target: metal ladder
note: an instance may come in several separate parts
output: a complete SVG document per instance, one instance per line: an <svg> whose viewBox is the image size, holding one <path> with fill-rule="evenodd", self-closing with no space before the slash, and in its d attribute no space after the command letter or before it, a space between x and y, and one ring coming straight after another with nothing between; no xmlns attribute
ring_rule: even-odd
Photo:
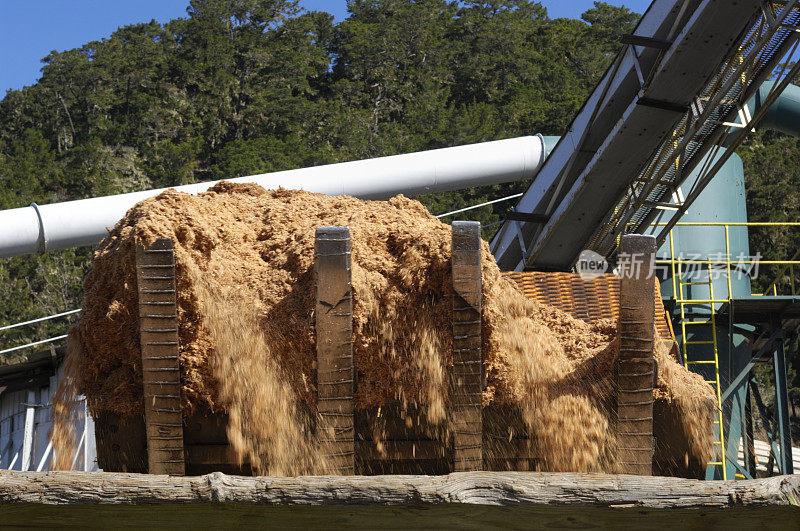
<svg viewBox="0 0 800 531"><path fill-rule="evenodd" d="M723 300L716 300L714 294L712 267L710 259L705 268L707 276L705 280L684 282L683 265L682 261L678 257L678 285L677 302L680 308L681 330L681 344L684 364L688 371L703 365L713 365L714 371L714 379L708 379L707 371L695 371L702 375L707 383L711 384L715 390L717 406L717 418L714 422L715 430L715 439L712 443L716 450L716 457L714 461L708 461L707 466L721 466L723 480L727 480L727 475L725 463L725 437L723 423L720 376L715 303L727 302ZM702 340L688 341L687 336L687 327L711 327L711 340ZM691 299L684 295L684 288L690 286L708 286L709 299ZM713 360L705 359L696 359L691 345L711 345L713 352ZM699 315L693 313L690 307L704 307L710 310L710 315L705 314ZM698 271L698 276L702 275L702 266Z"/></svg>

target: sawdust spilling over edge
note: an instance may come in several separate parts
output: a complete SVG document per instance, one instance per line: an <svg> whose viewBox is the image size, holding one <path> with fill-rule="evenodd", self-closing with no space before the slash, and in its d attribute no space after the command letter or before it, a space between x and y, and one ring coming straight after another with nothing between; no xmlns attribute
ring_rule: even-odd
<svg viewBox="0 0 800 531"><path fill-rule="evenodd" d="M286 474L324 469L310 435L316 396L315 379L313 253L315 228L324 225L349 226L352 239L355 359L358 381L354 404L359 411L392 402L424 406L429 423L440 426L445 419L448 396L445 374L451 363L452 280L450 274L450 228L429 214L420 203L398 196L384 203L286 190L266 191L255 185L220 184L197 197L170 190L135 206L100 245L86 280L84 313L72 333L81 346L73 365L76 384L93 411L107 410L123 416L141 414L142 406L136 277L134 266L135 245L170 236L175 244L181 352L182 404L185 417L197 410L227 411L233 420L227 431L235 448L269 473ZM483 258L483 341L486 377L483 405L516 405L534 438L545 471L615 471L613 424L613 366L616 356L614 323L586 324L558 310L525 298L512 281L502 277L484 241ZM711 446L707 428L709 387L662 352L659 356L659 388L655 397L677 413L681 436L696 435L696 442L685 441L686 458L704 462ZM248 316L233 330L225 326L236 309ZM304 449L293 455L282 454L285 440L293 440ZM683 460L668 452L664 460L676 462ZM288 425L276 426L276 418L285 418ZM240 346L253 341L257 350Z"/></svg>
<svg viewBox="0 0 800 531"><path fill-rule="evenodd" d="M241 466L246 457L252 468L260 473L275 476L291 476L327 472L329 468L312 433L314 423L308 409L298 403L289 383L289 379L272 355L267 341L257 324L256 316L242 301L222 296L210 287L200 283L200 289L203 315L215 347L210 361L212 374L218 383L218 402L228 414L227 435Z"/></svg>
<svg viewBox="0 0 800 531"><path fill-rule="evenodd" d="M52 400L52 421L53 425L51 438L54 453L51 468L55 470L72 470L72 458L76 453L78 449L77 439L73 421L78 412L77 406L78 400L77 379L80 369L81 355L79 351L80 345L75 340L74 334L69 334L67 342L67 354L64 365L64 375L61 379Z"/></svg>

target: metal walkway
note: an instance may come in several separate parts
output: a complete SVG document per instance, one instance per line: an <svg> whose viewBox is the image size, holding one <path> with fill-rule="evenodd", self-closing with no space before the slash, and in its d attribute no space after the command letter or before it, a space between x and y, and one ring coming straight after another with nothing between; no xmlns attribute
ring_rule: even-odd
<svg viewBox="0 0 800 531"><path fill-rule="evenodd" d="M724 154L715 164L703 166L686 182L697 166L722 145L735 149L800 68L800 63L776 73L774 68L796 48L800 15L798 0L779 2L748 0L734 2L707 0L654 0L632 35L622 37L624 46L534 180L492 242L492 249L502 269L568 270L584 248L609 256L614 253L618 236L625 232L643 232L653 221L664 224L658 237L660 242L728 157ZM766 103L752 116L745 110L748 99L770 77L776 81ZM685 194L678 192L683 183Z"/></svg>

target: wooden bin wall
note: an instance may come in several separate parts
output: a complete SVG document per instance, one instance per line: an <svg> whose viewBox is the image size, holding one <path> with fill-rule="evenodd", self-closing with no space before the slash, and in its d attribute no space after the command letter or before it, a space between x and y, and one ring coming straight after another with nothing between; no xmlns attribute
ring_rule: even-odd
<svg viewBox="0 0 800 531"><path fill-rule="evenodd" d="M446 474L452 471L452 445L442 437L441 431L424 421L424 412L414 408L403 410L399 404L389 404L377 409L356 412L354 418L355 428L356 474L363 475L398 474ZM223 414L197 414L184 421L184 443L187 475L200 475L219 470L228 474L251 475L252 471L247 463L239 465L229 444L226 432L227 417ZM484 409L484 452L483 469L499 471L520 471L535 470L538 462L532 451L532 439L524 428L519 412L511 408L493 406ZM143 416L122 420L116 415L106 412L98 415L95 420L99 467L105 471L147 473L147 453Z"/></svg>
<svg viewBox="0 0 800 531"><path fill-rule="evenodd" d="M198 413L185 420L183 429L186 470L186 475L200 475L218 471L228 474L248 475L252 473L249 464L238 464L226 434L227 416L223 414ZM140 416L124 419L112 413L104 412L96 416L95 425L97 445L98 465L103 471L144 473L148 472L147 448L144 417Z"/></svg>

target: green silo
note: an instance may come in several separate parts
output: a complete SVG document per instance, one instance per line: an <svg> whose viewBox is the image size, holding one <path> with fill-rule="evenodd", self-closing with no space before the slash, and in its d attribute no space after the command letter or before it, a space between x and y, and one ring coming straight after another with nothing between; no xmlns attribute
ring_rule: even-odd
<svg viewBox="0 0 800 531"><path fill-rule="evenodd" d="M675 228L672 233L671 246L669 238L658 252L658 259L668 260L672 257L681 260L707 262L683 266L682 275L673 282L671 266L659 269L662 297L674 300L673 291L683 290L679 299L703 301L729 299L730 293L735 297L749 296L751 292L749 272L750 265L745 263L730 265L730 291L728 281L728 268L724 263L728 258L735 262L750 259L747 226L729 226L727 232L727 245L725 225L699 226L683 225ZM715 352L718 360L720 393L724 391L732 380L750 359L750 346L743 334L735 333L729 337L728 320L712 315L712 303L683 304L674 304L672 311L673 324L679 346L685 329L691 370L700 374L716 389ZM741 158L734 152L681 219L680 223L746 223L747 217L743 167ZM743 386L738 393L727 401L723 409L723 430L727 457L736 459L742 431L742 423L747 386ZM707 473L707 479L722 479L722 472L719 467L709 466ZM735 468L728 462L726 473L728 479L734 479ZM704 160L686 182L693 183ZM710 325L700 324L712 322L712 318L716 325L716 339ZM713 304L715 312L723 305L721 301ZM724 155L720 150L711 164ZM681 281L686 284L675 289ZM682 322L693 323L682 326Z"/></svg>

